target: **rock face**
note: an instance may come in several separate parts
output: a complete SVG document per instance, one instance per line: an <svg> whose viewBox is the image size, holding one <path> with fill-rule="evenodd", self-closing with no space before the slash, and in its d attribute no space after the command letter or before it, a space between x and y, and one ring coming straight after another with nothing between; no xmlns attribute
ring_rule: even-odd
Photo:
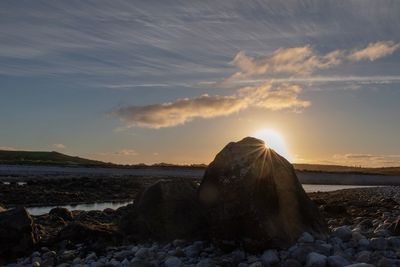
<svg viewBox="0 0 400 267"><path fill-rule="evenodd" d="M38 240L36 233L36 228L34 223L31 217L28 213L25 208L14 208L16 209L11 209L0 212L0 259L11 258L23 254L32 249Z"/></svg>
<svg viewBox="0 0 400 267"><path fill-rule="evenodd" d="M252 245L263 247L285 247L295 242L303 232L308 232L319 239L327 235L327 227L316 206L308 197L298 180L293 167L288 161L273 150L266 147L263 141L248 136L239 142L231 142L218 154L206 170L198 192L199 199L205 211L211 238L215 238L227 240L251 240Z"/></svg>
<svg viewBox="0 0 400 267"><path fill-rule="evenodd" d="M140 194L137 201L133 206L132 210L122 218L120 225L123 232L134 235L134 239L143 239L151 237L160 240L171 240L181 238L193 238L201 235L202 223L200 212L200 206L197 197L197 190L198 186L192 181L185 179L176 179L174 180L160 180L153 184Z"/></svg>

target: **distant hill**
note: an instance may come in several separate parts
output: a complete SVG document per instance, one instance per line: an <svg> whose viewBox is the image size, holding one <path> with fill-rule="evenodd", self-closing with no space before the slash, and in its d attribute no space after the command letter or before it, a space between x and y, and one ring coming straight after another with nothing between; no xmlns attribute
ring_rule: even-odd
<svg viewBox="0 0 400 267"><path fill-rule="evenodd" d="M79 157L70 156L57 152L48 152L26 151L16 151L0 150L0 164L21 165L52 165L75 166L113 166L114 164L102 162L101 161L91 160Z"/></svg>
<svg viewBox="0 0 400 267"><path fill-rule="evenodd" d="M372 168L356 167L348 166L334 165L312 164L295 164L297 163L293 164L296 170L301 171L327 172L331 172L352 173L371 174L394 175L400 175L400 167L388 167Z"/></svg>
<svg viewBox="0 0 400 267"><path fill-rule="evenodd" d="M202 169L208 166L205 164L180 165L164 163L156 163L151 165L143 164L122 165L93 160L66 155L58 152L18 151L0 150L0 164L19 165L48 165L71 166L87 166L106 167L129 168L193 168ZM297 171L322 172L354 173L367 174L397 175L400 176L400 167L368 168L346 166L334 165L312 164L301 164L293 163L294 166Z"/></svg>

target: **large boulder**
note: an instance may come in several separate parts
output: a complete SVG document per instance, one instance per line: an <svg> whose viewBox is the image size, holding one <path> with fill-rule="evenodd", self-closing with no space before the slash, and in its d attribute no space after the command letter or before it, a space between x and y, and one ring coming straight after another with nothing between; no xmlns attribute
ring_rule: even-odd
<svg viewBox="0 0 400 267"><path fill-rule="evenodd" d="M31 250L38 240L37 231L34 223L31 217L25 208L21 207L7 210L2 210L0 213L0 259L8 259L16 257L25 254Z"/></svg>
<svg viewBox="0 0 400 267"><path fill-rule="evenodd" d="M283 248L288 246L296 241L303 232L307 232L318 238L325 238L328 230L324 220L321 216L317 207L308 197L297 178L294 168L288 161L273 150L267 147L263 141L251 137L247 137L238 142L232 142L225 146L216 156L206 170L198 192L199 199L205 211L211 238L226 240L247 240L251 245L262 248L271 247Z"/></svg>
<svg viewBox="0 0 400 267"><path fill-rule="evenodd" d="M200 206L197 197L198 184L188 179L180 179L166 180L162 179L154 183L139 194L138 199L135 203L121 220L120 227L123 232L130 235L135 239L141 239L152 238L160 240L170 240L184 238L189 239L201 236L203 227L200 211Z"/></svg>

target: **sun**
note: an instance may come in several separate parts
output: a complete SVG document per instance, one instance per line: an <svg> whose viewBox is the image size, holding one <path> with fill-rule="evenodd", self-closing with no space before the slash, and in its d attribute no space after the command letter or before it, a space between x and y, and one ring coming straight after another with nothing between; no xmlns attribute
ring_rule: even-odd
<svg viewBox="0 0 400 267"><path fill-rule="evenodd" d="M253 137L260 139L264 141L266 146L273 149L282 156L286 158L286 159L290 161L291 157L287 149L283 136L278 132L274 130L270 129L261 129L254 133Z"/></svg>

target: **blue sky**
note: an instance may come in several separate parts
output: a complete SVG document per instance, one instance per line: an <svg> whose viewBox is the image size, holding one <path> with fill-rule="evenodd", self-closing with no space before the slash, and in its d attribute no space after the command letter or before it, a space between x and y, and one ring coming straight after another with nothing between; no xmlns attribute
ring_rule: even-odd
<svg viewBox="0 0 400 267"><path fill-rule="evenodd" d="M242 138L264 128L274 129L283 136L293 161L378 166L400 165L399 117L400 81L400 2L394 1L319 1L56 1L0 1L0 147L9 149L54 150L71 154L123 163L153 162L206 163L228 142Z"/></svg>

